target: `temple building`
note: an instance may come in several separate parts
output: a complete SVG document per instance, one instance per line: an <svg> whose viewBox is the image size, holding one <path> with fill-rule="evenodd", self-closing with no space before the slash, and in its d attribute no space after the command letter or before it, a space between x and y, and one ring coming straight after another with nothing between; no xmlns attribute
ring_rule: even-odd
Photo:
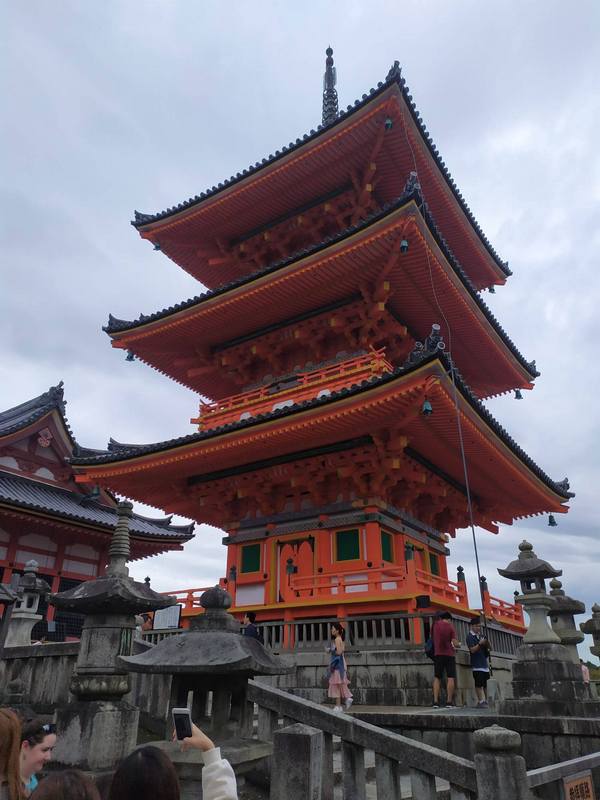
<svg viewBox="0 0 600 800"><path fill-rule="evenodd" d="M62 382L40 396L0 413L0 583L9 584L14 573L21 574L27 561L34 560L39 564L39 576L47 581L53 592L65 591L85 580L103 575L108 559L108 549L117 520L117 501L110 492L98 486L76 485L70 461L73 457L89 456L98 451L82 447L75 441L66 417ZM131 543L132 559L140 559L172 550L180 550L193 535L194 525L174 526L170 517L154 519L134 515L131 522ZM50 624L50 639L79 635L80 618L47 606L46 619ZM39 609L46 612L44 601Z"/></svg>
<svg viewBox="0 0 600 800"><path fill-rule="evenodd" d="M226 531L227 565L223 583L234 596L234 611L256 610L259 621L341 617L397 611L428 613L443 607L468 613L471 607L461 571L454 581L447 570L448 540L472 522L492 532L527 516L564 513L571 495L567 481L555 482L542 471L491 415L481 401L498 395L532 389L538 373L505 332L482 298L482 292L504 285L511 273L484 235L447 170L416 109L396 61L383 83L339 113L331 50L327 52L322 125L205 193L157 214L136 213L133 224L143 238L208 288L195 298L128 322L111 316L105 329L114 345L200 395L199 413L191 420L197 431L173 440L137 446L113 442L107 453L75 454L72 464L78 486L97 486ZM522 627L521 609L488 596L486 613L509 626Z"/></svg>

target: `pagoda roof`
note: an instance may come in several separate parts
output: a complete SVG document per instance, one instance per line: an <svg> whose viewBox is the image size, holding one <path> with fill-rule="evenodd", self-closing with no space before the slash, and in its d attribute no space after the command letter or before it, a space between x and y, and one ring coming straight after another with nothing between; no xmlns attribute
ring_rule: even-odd
<svg viewBox="0 0 600 800"><path fill-rule="evenodd" d="M322 125L227 180L175 206L154 214L136 212L132 224L170 258L208 285L219 285L219 274L198 261L197 242L210 236L233 240L279 216L289 213L292 204L298 207L317 197L339 189L347 172L345 147L356 147L363 159L367 152L365 140L368 132L373 133L373 112L381 108L399 116L395 155L403 157L393 160L406 170L402 180L417 166L427 199L443 226L446 236L478 288L503 283L511 273L489 242L457 187L425 126L396 62L385 79L345 110L329 125ZM322 159L314 161L317 177L306 181L304 161L334 140L337 148L336 153L325 165ZM283 170L291 172L286 193L278 189ZM415 153L407 133L409 125L418 148ZM397 172L387 177L389 184L397 184Z"/></svg>
<svg viewBox="0 0 600 800"><path fill-rule="evenodd" d="M453 300L457 314L455 326L463 335L455 336L455 357L479 396L488 396L517 388L531 388L531 380L539 375L533 362L529 362L519 351L484 301L445 240L419 190L413 188L362 221L314 245L253 273L175 305L131 321L120 320L110 315L104 330L113 338L113 346L130 349L140 359L189 388L212 397L218 397L231 393L232 389L219 371L189 378L185 367L177 368L178 361L185 354L182 347L185 335L207 348L221 343L224 338L252 333L258 317L263 325L279 321L288 306L302 304L302 312L314 307L315 285L295 282L288 301L273 303L272 288L280 273L299 273L308 260L326 262L333 252L336 259L347 258L355 266L357 242L366 247L376 226L392 225L402 213L419 215L424 222L424 228L440 252L439 260L447 263L446 272L452 274L470 298L473 314L480 319L478 327L464 328L467 318L463 312L464 305L455 295L443 294L443 303ZM417 338L423 338L433 319L426 314L439 316L437 305L425 297L430 291L430 277L421 271L421 299L413 297L413 308L420 307L413 323L405 317L405 308L400 304L396 313ZM354 284L350 290L357 291L359 282L366 278L362 261L360 269L348 270L343 280L338 275L333 278L325 272L319 276L319 302L329 302L339 299L351 274ZM475 346L481 349L483 340L487 340L487 348L478 353L482 358L472 360L467 356L469 335L480 340ZM501 361L505 367L503 377L480 382L479 372L490 369L497 373L500 365L495 361ZM416 254L413 246L403 257L405 263ZM352 239L347 255L339 248ZM401 294L416 290L413 285L403 288ZM497 341L493 351L488 348L495 334ZM274 276L268 283L263 279Z"/></svg>
<svg viewBox="0 0 600 800"><path fill-rule="evenodd" d="M52 387L42 394L16 406L0 412L0 437L11 435L27 428L53 411L57 411L63 421L65 430L73 445L75 445L75 440L67 420L65 411L66 405L64 398L64 385L62 381L57 385Z"/></svg>
<svg viewBox="0 0 600 800"><path fill-rule="evenodd" d="M108 531L113 531L117 522L117 509L103 504L88 500L86 496L24 477L0 472L0 506L9 506L32 511L42 511L53 516L82 523L90 524ZM172 525L172 516L154 519L133 514L130 527L131 535L135 538L161 539L179 543L184 542L193 537L194 523L183 525Z"/></svg>
<svg viewBox="0 0 600 800"><path fill-rule="evenodd" d="M438 352L427 355L421 360L321 398L306 401L252 418L155 444L131 446L99 456L73 460L78 482L97 481L133 498L153 504L167 482L172 488L175 480L257 461L277 452L292 452L318 444L325 445L370 432L395 420L399 424L405 414L411 451L419 451L429 463L437 464L445 479L462 483L462 469L456 431L453 389L448 356ZM528 456L475 396L455 370L457 401L465 423L465 446L473 495L492 494L501 507L513 504L504 515L515 518L552 511L566 511L564 504L572 495L567 481L555 482ZM419 408L424 391L437 411L429 417L407 413L406 402ZM186 500L184 486L180 492L169 489L170 502L176 505L179 499ZM496 518L505 521L500 513Z"/></svg>

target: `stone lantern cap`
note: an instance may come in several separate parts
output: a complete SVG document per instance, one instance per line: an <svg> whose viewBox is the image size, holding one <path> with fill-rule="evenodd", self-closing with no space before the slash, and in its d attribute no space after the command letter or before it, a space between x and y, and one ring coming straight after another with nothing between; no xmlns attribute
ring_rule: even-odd
<svg viewBox="0 0 600 800"><path fill-rule="evenodd" d="M17 599L17 595L10 586L0 583L0 605L8 605L14 603Z"/></svg>
<svg viewBox="0 0 600 800"><path fill-rule="evenodd" d="M519 546L519 555L517 559L513 561L504 569L498 569L498 573L502 576L512 580L525 581L536 578L543 579L557 577L562 575L562 570L556 570L547 562L537 557L531 544L524 539Z"/></svg>
<svg viewBox="0 0 600 800"><path fill-rule="evenodd" d="M195 620L195 629L185 633L168 637L139 655L119 658L119 662L130 671L147 673L202 674L234 676L273 675L290 672L294 669L278 657L272 655L257 639L240 635L240 624L227 610L231 605L231 597L225 590L216 586L203 593L200 601L206 612Z"/></svg>
<svg viewBox="0 0 600 800"><path fill-rule="evenodd" d="M19 596L24 593L32 594L47 595L52 589L45 580L37 577L38 564L34 559L25 563L25 572L20 578L18 583L17 592Z"/></svg>
<svg viewBox="0 0 600 800"><path fill-rule="evenodd" d="M567 614L580 614L585 613L586 608L584 603L566 595L561 582L554 577L550 582L550 595L553 600L553 607L550 613L554 615L558 613Z"/></svg>
<svg viewBox="0 0 600 800"><path fill-rule="evenodd" d="M130 555L129 525L133 507L129 501L121 501L118 505L118 522L112 538L109 553L110 561L104 576L87 581L71 589L50 595L49 602L58 608L84 614L111 614L134 615L175 605L177 601L174 597L162 595L151 589L148 583L134 581L130 576L126 565Z"/></svg>
<svg viewBox="0 0 600 800"><path fill-rule="evenodd" d="M588 620L587 620L579 626L581 631L590 634L600 634L600 605L596 603L592 607L592 617Z"/></svg>

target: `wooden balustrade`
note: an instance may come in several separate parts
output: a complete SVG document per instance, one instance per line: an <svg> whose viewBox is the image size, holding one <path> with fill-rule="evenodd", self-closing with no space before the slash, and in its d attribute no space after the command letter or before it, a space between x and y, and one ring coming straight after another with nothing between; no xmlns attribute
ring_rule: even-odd
<svg viewBox="0 0 600 800"><path fill-rule="evenodd" d="M490 595L484 591L484 612L486 616L491 617L500 622L520 627L524 627L524 622L523 607L519 604L512 604Z"/></svg>
<svg viewBox="0 0 600 800"><path fill-rule="evenodd" d="M385 348L377 349L371 348L368 353L309 371L301 372L284 381L280 390L273 390L273 385L266 385L250 391L229 396L218 401L201 404L199 416L190 421L203 429L219 424L236 421L241 413L247 412L253 416L271 410L274 404L284 403L288 400L298 402L315 397L319 390L333 391L370 377L393 369L392 365L385 359Z"/></svg>
<svg viewBox="0 0 600 800"><path fill-rule="evenodd" d="M336 571L324 572L306 576L292 576L290 583L291 589L300 593L299 597L326 595L336 595L353 594L362 592L375 593L400 590L402 582L406 581L407 573L405 567L388 567L379 569L367 568L363 569L359 568L344 572Z"/></svg>
<svg viewBox="0 0 600 800"><path fill-rule="evenodd" d="M454 582L440 576L436 576L422 570L416 568L415 572L417 584L422 589L424 594L428 594L430 597L443 600L466 608L468 606L467 599L466 587L464 582Z"/></svg>

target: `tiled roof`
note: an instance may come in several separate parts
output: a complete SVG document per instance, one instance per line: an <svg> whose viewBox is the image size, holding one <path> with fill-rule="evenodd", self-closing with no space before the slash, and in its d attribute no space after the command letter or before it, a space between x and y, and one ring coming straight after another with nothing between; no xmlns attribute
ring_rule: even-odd
<svg viewBox="0 0 600 800"><path fill-rule="evenodd" d="M86 496L20 476L6 473L0 473L0 503L8 504L24 509L41 510L57 516L94 525L112 531L117 524L117 510L108 506L86 500ZM134 536L167 538L176 541L185 541L193 537L194 523L187 525L171 525L172 516L161 519L151 519L135 514L131 520L130 531Z"/></svg>
<svg viewBox="0 0 600 800"><path fill-rule="evenodd" d="M340 399L359 394L408 374L427 363L439 360L447 372L451 374L453 366L449 357L441 351L430 353L425 350L422 358L411 357L411 363L378 377L374 377L346 388L334 391L328 396L302 401L281 409L260 414L254 417L229 423L207 430L153 444L122 446L109 452L90 458L71 459L74 466L91 466L117 462L206 440L234 431L246 429L270 420L287 417L301 411L333 403ZM547 487L560 496L567 499L574 496L569 490L569 484L567 478L560 482L552 480L523 450L497 421L479 399L473 394L460 375L458 371L454 368L456 386L464 398L502 441Z"/></svg>
<svg viewBox="0 0 600 800"><path fill-rule="evenodd" d="M395 62L384 81L377 84L377 88L372 88L345 111L341 111L337 119L328 125L321 125L274 153L208 190L175 206L154 214L148 214L135 211L135 217L131 224L138 228L170 216L200 203L271 164L341 123L392 85L397 84L401 91L410 113L441 173L456 199L488 252L500 269L508 276L512 274L507 264L501 260L482 230L451 176L417 110L397 62Z"/></svg>
<svg viewBox="0 0 600 800"><path fill-rule="evenodd" d="M41 395L12 408L0 412L0 436L5 436L16 432L27 427L53 410L57 409L64 421L66 430L74 445L75 441L65 415L66 402L64 396L63 381L56 386L52 387L46 392Z"/></svg>
<svg viewBox="0 0 600 800"><path fill-rule="evenodd" d="M385 205L359 222L311 246L250 274L182 302L148 315L143 315L132 321L121 320L109 315L108 324L102 328L106 333L111 334L133 329L137 327L169 316L225 293L235 288L252 282L259 277L275 272L297 261L319 252L368 227L413 200L417 203L430 230L448 261L463 284L507 347L521 365L533 378L539 376L535 363L527 361L504 330L478 292L452 252L436 224L418 189L414 187L394 201Z"/></svg>

